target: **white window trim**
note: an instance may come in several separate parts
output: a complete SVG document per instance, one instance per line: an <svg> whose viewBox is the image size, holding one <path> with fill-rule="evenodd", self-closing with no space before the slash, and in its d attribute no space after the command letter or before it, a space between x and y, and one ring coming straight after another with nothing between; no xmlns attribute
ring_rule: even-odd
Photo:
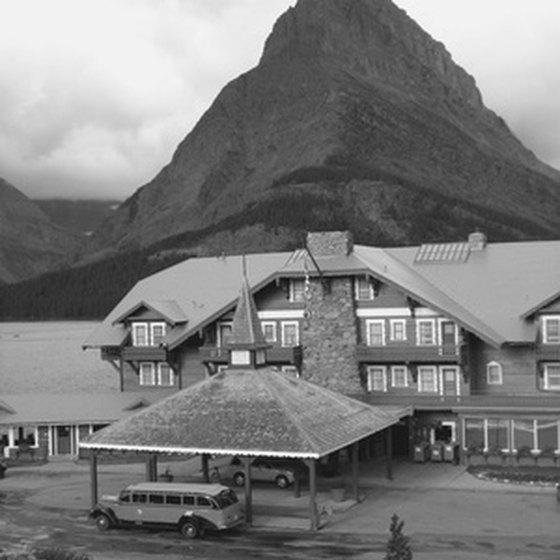
<svg viewBox="0 0 560 560"><path fill-rule="evenodd" d="M406 319L390 319L389 324L390 322L390 340L397 342L403 342L407 340L406 323ZM402 325L403 333L403 338L396 338L394 329L397 324Z"/></svg>
<svg viewBox="0 0 560 560"><path fill-rule="evenodd" d="M498 361L492 361L486 364L486 381L487 385L498 386L503 385L503 367ZM498 367L499 381L491 381L490 372L490 368Z"/></svg>
<svg viewBox="0 0 560 560"><path fill-rule="evenodd" d="M437 346L438 338L436 330L436 319L429 319L424 318L416 320L416 346L427 346L431 347L433 346ZM421 330L421 324L426 323L430 324L431 329L432 333L432 338L433 342L429 344L421 342L420 334Z"/></svg>
<svg viewBox="0 0 560 560"><path fill-rule="evenodd" d="M221 321L217 323L216 329L216 333L217 347L221 347L226 345L226 342L222 340L222 327L224 327L229 326L231 330L233 326L233 321Z"/></svg>
<svg viewBox="0 0 560 560"><path fill-rule="evenodd" d="M552 362L544 364L544 370L543 374L544 380L544 389L551 391L560 391L560 381L558 384L551 387L549 381L549 367L552 366L556 368L560 368L560 362Z"/></svg>
<svg viewBox="0 0 560 560"><path fill-rule="evenodd" d="M149 332L150 338L149 342L151 346L155 346L155 337L154 332L157 327L162 327L163 333L161 338L165 337L166 333L166 323L162 321L158 321L156 322L150 322L149 324L150 328Z"/></svg>
<svg viewBox="0 0 560 560"><path fill-rule="evenodd" d="M282 373L286 374L285 375L294 377L298 378L300 377L300 373L297 367L293 365L282 365L281 368Z"/></svg>
<svg viewBox="0 0 560 560"><path fill-rule="evenodd" d="M272 339L264 339L268 342L274 343L277 342L277 323L274 321L261 321L261 328L264 336L265 331L265 327L272 327L273 335Z"/></svg>
<svg viewBox="0 0 560 560"><path fill-rule="evenodd" d="M560 322L560 315L554 316L542 316L543 326L543 344L560 344L560 338L557 340L549 340L548 331L549 328L548 325L549 322Z"/></svg>
<svg viewBox="0 0 560 560"><path fill-rule="evenodd" d="M305 279L301 278L302 279L290 279L289 284L289 301L293 303L300 303L305 301ZM296 291L296 286L302 284L302 289ZM301 298L296 300L296 294L298 294L301 293Z"/></svg>
<svg viewBox="0 0 560 560"><path fill-rule="evenodd" d="M366 340L367 346L385 346L386 344L385 319L367 319L366 322ZM382 340L380 345L372 344L370 333L370 327L375 324L381 326L381 336Z"/></svg>
<svg viewBox="0 0 560 560"><path fill-rule="evenodd" d="M133 346L140 346L144 347L150 345L150 331L149 326L147 322L131 322L132 332L132 338ZM139 340L137 329L142 328L146 331L145 332L146 344L139 344Z"/></svg>
<svg viewBox="0 0 560 560"><path fill-rule="evenodd" d="M461 392L460 372L460 368L457 366L443 365L445 366L439 366L438 371L438 379L439 387L438 391L440 395L444 396L444 369L453 370L455 375L455 384L456 396L460 396Z"/></svg>
<svg viewBox="0 0 560 560"><path fill-rule="evenodd" d="M438 319L437 338L437 343L441 346L443 346L443 340L442 323L449 323L453 324L454 328L454 345L457 346L459 342L459 329L457 324L453 320L444 318Z"/></svg>
<svg viewBox="0 0 560 560"><path fill-rule="evenodd" d="M139 385L144 386L155 386L157 383L155 365L153 362L141 362L139 365ZM148 373L152 382L146 382L144 375L145 375L145 368L150 370L146 373Z"/></svg>
<svg viewBox="0 0 560 560"><path fill-rule="evenodd" d="M356 301L374 301L375 297L374 287L369 278L364 278L356 277L354 280L354 295ZM366 282L368 286L367 285L368 291L368 297L366 298L360 297L360 282Z"/></svg>
<svg viewBox="0 0 560 560"><path fill-rule="evenodd" d="M391 366L391 386L397 388L403 388L408 387L409 383L408 384L409 372L408 367L404 365L398 365L396 366ZM399 369L404 369L405 374L404 379L404 385L399 385L395 384L396 369L397 370L401 370Z"/></svg>
<svg viewBox="0 0 560 560"><path fill-rule="evenodd" d="M439 394L439 381L438 368L435 366L418 366L418 379L417 384L418 392L423 393L435 394ZM429 371L433 374L435 389L434 387L434 391L424 391L422 388L421 377L422 371Z"/></svg>
<svg viewBox="0 0 560 560"><path fill-rule="evenodd" d="M299 321L284 321L280 323L281 329L281 343L282 347L290 347L299 346L299 339L300 335L299 330ZM288 346L286 343L286 338L285 331L287 326L295 326L296 336L296 344Z"/></svg>
<svg viewBox="0 0 560 560"><path fill-rule="evenodd" d="M374 366L367 366L367 392L387 392L387 366L380 366L376 365ZM378 370L382 372L383 378L383 389L373 389L373 374L374 370Z"/></svg>
<svg viewBox="0 0 560 560"><path fill-rule="evenodd" d="M171 366L165 362L158 363L157 381L158 385L163 386L175 386L175 373ZM169 378L170 382L164 384L162 380L163 374L162 370L167 366L169 370Z"/></svg>

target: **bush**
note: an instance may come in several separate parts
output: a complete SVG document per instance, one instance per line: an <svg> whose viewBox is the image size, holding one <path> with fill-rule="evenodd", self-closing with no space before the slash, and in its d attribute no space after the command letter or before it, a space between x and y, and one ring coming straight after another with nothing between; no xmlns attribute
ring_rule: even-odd
<svg viewBox="0 0 560 560"><path fill-rule="evenodd" d="M401 521L397 515L393 514L390 527L391 536L387 544L386 550L387 550L384 560L412 560L413 556L409 542L409 538L403 535L402 530L404 525L404 521Z"/></svg>
<svg viewBox="0 0 560 560"><path fill-rule="evenodd" d="M22 550L5 553L0 553L0 560L91 560L90 556L83 552L61 549L63 548L54 547L56 548L47 548L43 549L35 548L30 549L26 548Z"/></svg>

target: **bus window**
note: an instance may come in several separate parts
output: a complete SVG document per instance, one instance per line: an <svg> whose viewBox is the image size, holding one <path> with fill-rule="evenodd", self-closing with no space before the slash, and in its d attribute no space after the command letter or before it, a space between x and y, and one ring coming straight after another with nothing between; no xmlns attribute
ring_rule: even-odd
<svg viewBox="0 0 560 560"><path fill-rule="evenodd" d="M164 496L161 494L150 494L149 497L149 503L152 504L163 504L164 502Z"/></svg>
<svg viewBox="0 0 560 560"><path fill-rule="evenodd" d="M209 498L201 496L197 496L197 507L200 507L217 509L215 505Z"/></svg>
<svg viewBox="0 0 560 560"><path fill-rule="evenodd" d="M166 504L173 505L181 505L181 496L177 494L170 494L166 496Z"/></svg>
<svg viewBox="0 0 560 560"><path fill-rule="evenodd" d="M190 506L194 506L195 502L194 497L195 496L185 495L183 497L183 505Z"/></svg>
<svg viewBox="0 0 560 560"><path fill-rule="evenodd" d="M134 493L133 496L133 503L146 503L147 499L147 498L146 494L140 494Z"/></svg>
<svg viewBox="0 0 560 560"><path fill-rule="evenodd" d="M126 491L122 491L119 496L119 500L122 502L126 503L130 503L130 497L131 499L130 492Z"/></svg>

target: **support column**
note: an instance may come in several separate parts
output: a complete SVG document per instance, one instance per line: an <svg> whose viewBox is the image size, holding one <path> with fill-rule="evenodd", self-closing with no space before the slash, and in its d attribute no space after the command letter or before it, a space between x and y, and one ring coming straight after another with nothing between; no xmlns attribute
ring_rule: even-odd
<svg viewBox="0 0 560 560"><path fill-rule="evenodd" d="M306 460L307 465L309 469L309 480L310 502L310 531L318 531L318 514L316 500L317 489L316 470L316 459Z"/></svg>
<svg viewBox="0 0 560 560"><path fill-rule="evenodd" d="M201 468L204 482L208 483L210 481L209 472L209 456L206 452L201 455Z"/></svg>
<svg viewBox="0 0 560 560"><path fill-rule="evenodd" d="M391 425L386 430L386 475L388 480L393 480L393 430Z"/></svg>
<svg viewBox="0 0 560 560"><path fill-rule="evenodd" d="M92 451L90 457L90 487L91 505L92 509L98 501L98 483L97 460L97 456L96 452Z"/></svg>
<svg viewBox="0 0 560 560"><path fill-rule="evenodd" d="M357 442L352 445L352 453L351 457L352 461L352 496L357 503L359 500L359 443Z"/></svg>
<svg viewBox="0 0 560 560"><path fill-rule="evenodd" d="M244 473L245 479L244 483L245 495L245 508L246 522L251 526L253 521L252 502L252 485L250 469L250 465L252 461L251 457L243 457L242 460L244 467Z"/></svg>
<svg viewBox="0 0 560 560"><path fill-rule="evenodd" d="M153 481L151 482L157 481L157 454L151 453L146 456L146 466L145 473L146 481Z"/></svg>

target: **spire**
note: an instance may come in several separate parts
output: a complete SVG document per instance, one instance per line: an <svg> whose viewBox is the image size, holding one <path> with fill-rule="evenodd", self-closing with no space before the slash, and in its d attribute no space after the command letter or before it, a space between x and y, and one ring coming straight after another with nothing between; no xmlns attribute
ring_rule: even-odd
<svg viewBox="0 0 560 560"><path fill-rule="evenodd" d="M230 367L243 366L245 367L265 364L266 359L265 349L269 346L265 340L260 324L255 303L251 293L247 276L246 263L245 255L242 259L243 272L243 276L241 289L233 320L232 332L229 338L228 345L230 349Z"/></svg>

